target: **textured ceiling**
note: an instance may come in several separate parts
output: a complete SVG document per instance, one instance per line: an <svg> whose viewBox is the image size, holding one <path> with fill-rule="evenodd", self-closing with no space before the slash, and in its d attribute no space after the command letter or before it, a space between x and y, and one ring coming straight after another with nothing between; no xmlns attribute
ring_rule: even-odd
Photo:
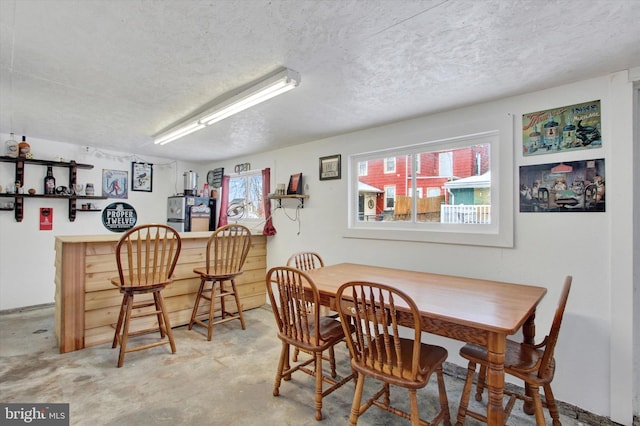
<svg viewBox="0 0 640 426"><path fill-rule="evenodd" d="M307 142L321 138L502 97L524 93L640 66L640 0L448 0L152 0L0 0L0 131L99 148L194 161L213 161ZM303 80L297 89L165 146L154 146L151 136L214 100L238 89L283 66L299 71Z"/></svg>

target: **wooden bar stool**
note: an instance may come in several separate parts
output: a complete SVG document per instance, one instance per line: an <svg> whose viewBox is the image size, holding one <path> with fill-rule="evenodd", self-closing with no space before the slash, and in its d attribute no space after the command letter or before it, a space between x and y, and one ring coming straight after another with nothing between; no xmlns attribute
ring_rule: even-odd
<svg viewBox="0 0 640 426"><path fill-rule="evenodd" d="M200 275L201 282L192 313L188 328L190 331L195 323L207 328L207 340L211 341L213 325L239 319L243 330L245 329L245 323L235 283L235 277L243 272L242 269L251 245L251 232L246 226L231 224L220 228L214 232L208 240L206 252L206 266L199 268L194 268L194 272ZM232 297L235 301L237 312L232 312L227 309L225 302L226 297ZM219 319L214 320L214 314L217 300L219 300L221 314ZM204 300L203 306L209 305L207 312L199 312L200 304ZM230 282L230 288L224 286L226 281ZM219 283L219 291L216 291L216 283ZM198 318L205 314L207 318Z"/></svg>
<svg viewBox="0 0 640 426"><path fill-rule="evenodd" d="M115 348L120 344L118 367L122 367L126 353L146 349L169 343L173 354L176 349L167 312L162 295L162 290L172 281L172 277L181 249L181 240L179 234L172 228L165 225L149 224L132 228L122 236L116 247L116 258L119 276L111 279L112 284L118 287L123 296L112 347ZM158 341L127 348L129 337L149 333L159 331L161 337ZM154 316L158 326L130 331L131 320ZM153 299L146 297L135 303L135 296L151 294Z"/></svg>

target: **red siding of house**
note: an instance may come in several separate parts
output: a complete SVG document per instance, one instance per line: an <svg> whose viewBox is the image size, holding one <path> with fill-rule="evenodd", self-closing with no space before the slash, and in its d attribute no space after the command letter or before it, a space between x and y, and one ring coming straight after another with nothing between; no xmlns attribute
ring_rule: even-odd
<svg viewBox="0 0 640 426"><path fill-rule="evenodd" d="M490 170L489 163L488 146L481 145L467 148L453 150L453 177L440 176L439 165L439 152L433 152L420 154L420 169L417 174L417 187L422 189L423 198L427 195L427 189L436 187L440 189L440 195L447 195L444 190L444 184L452 178L458 179L484 173ZM396 161L396 168L394 173L384 173L384 167L385 161L381 159L368 161L367 168L367 175L358 177L360 181L384 191L386 186L395 186L395 196L407 196L411 183L411 179L406 156L397 156ZM385 208L385 194L377 195L376 210L380 214ZM480 154L480 170L477 170L477 154Z"/></svg>

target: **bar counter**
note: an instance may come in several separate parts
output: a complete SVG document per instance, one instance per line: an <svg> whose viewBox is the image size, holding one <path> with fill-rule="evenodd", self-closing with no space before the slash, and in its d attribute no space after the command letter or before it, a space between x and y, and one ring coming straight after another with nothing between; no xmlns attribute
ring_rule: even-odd
<svg viewBox="0 0 640 426"><path fill-rule="evenodd" d="M122 298L119 289L111 284L110 279L118 275L115 254L115 247L122 234L57 236L55 242L55 287L55 330L60 354L112 341L114 334L112 324L116 324ZM198 275L193 273L193 268L203 266L206 260L206 244L211 232L181 233L182 248L174 274L174 281L163 292L172 327L188 324L200 282ZM266 304L266 290L264 282L266 271L266 237L262 235L252 235L251 247L241 275L235 280L244 311Z"/></svg>

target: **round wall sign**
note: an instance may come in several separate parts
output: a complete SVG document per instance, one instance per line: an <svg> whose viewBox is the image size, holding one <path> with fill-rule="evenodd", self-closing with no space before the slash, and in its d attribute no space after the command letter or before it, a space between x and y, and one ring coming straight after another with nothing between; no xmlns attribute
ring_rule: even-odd
<svg viewBox="0 0 640 426"><path fill-rule="evenodd" d="M134 227L137 222L137 214L134 208L129 204L121 202L116 202L108 205L102 212L102 220L104 227L113 232L124 232Z"/></svg>

